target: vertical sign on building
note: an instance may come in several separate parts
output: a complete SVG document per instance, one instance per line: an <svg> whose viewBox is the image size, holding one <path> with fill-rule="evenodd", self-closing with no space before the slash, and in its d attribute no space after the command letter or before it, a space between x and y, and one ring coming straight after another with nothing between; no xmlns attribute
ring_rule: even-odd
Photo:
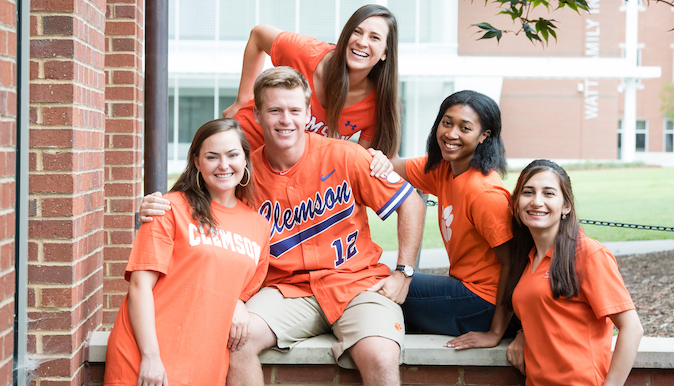
<svg viewBox="0 0 674 386"><path fill-rule="evenodd" d="M588 57L598 58L600 52L599 48L600 28L600 21L591 20L591 16L600 13L600 0L588 0L590 16L585 20L585 56ZM599 108L598 103L598 90L599 82L585 78L584 83L584 119L587 120L593 119L598 117Z"/></svg>

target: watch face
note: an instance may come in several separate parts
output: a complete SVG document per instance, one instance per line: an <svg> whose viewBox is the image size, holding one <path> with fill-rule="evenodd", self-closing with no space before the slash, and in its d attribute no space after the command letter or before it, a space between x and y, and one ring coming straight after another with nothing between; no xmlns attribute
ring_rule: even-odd
<svg viewBox="0 0 674 386"><path fill-rule="evenodd" d="M414 274L414 270L412 266L406 265L403 269L403 273L408 277L412 276Z"/></svg>

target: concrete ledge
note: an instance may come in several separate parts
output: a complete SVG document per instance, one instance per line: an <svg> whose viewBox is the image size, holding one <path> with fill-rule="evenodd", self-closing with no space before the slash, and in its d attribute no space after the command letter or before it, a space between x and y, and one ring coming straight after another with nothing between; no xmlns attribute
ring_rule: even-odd
<svg viewBox="0 0 674 386"><path fill-rule="evenodd" d="M480 349L460 351L443 347L446 342L453 337L443 335L409 334L405 336L405 348L403 354L403 364L415 366L428 365L505 367L510 366L506 358L506 349L511 340L505 339L496 347L488 349ZM335 364L330 345L335 341L335 337L329 333L305 340L289 352L285 353L270 349L263 351L260 355L261 364L272 365L316 365ZM644 337L641 341L638 354L633 368L648 369L674 369L674 338L666 338ZM89 354L86 360L91 363L100 363L105 362L105 358L109 331L97 331L92 334L89 343Z"/></svg>
<svg viewBox="0 0 674 386"><path fill-rule="evenodd" d="M444 335L409 334L405 336L403 358L403 363L409 365L454 365L459 366L463 365L476 366L510 366L506 356L506 350L512 339L505 339L497 346L493 348L474 350L458 350L444 347L445 343L453 338L452 337Z"/></svg>

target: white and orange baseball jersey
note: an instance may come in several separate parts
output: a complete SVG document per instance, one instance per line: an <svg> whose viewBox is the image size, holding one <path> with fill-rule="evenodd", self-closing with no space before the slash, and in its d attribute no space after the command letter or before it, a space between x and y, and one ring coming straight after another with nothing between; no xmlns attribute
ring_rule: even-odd
<svg viewBox="0 0 674 386"><path fill-rule="evenodd" d="M270 268L264 285L277 287L285 297L291 298L315 295L330 323L335 322L341 315L347 304L358 294L391 274L389 268L379 262L382 250L371 239L366 210L366 206L375 210L381 219L386 219L413 191L413 187L396 173L389 174L387 178L371 178L369 166L372 158L364 148L352 142L327 138L311 133L305 133L305 150L299 161L290 169L279 174L270 167L264 154L264 146L251 155L255 168L254 178L260 199L259 213L271 222Z"/></svg>

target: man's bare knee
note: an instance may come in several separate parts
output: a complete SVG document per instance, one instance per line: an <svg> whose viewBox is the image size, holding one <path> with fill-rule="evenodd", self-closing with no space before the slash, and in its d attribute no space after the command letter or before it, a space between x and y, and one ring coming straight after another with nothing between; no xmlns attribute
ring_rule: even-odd
<svg viewBox="0 0 674 386"><path fill-rule="evenodd" d="M400 347L396 342L387 338L379 337L366 337L357 342L349 351L353 353L356 350L356 355L365 358L370 358L379 363L393 363L397 366L400 354Z"/></svg>
<svg viewBox="0 0 674 386"><path fill-rule="evenodd" d="M361 340L348 350L359 369L365 385L395 385L399 384L399 369L398 365L400 353L400 348L396 342L386 338L380 337L368 337Z"/></svg>
<svg viewBox="0 0 674 386"><path fill-rule="evenodd" d="M249 329L250 333L246 344L238 351L231 351L230 360L235 357L240 357L242 353L244 356L249 355L253 355L257 356L263 350L276 345L276 337L275 335L267 324L261 317L256 314L250 313L250 320Z"/></svg>

